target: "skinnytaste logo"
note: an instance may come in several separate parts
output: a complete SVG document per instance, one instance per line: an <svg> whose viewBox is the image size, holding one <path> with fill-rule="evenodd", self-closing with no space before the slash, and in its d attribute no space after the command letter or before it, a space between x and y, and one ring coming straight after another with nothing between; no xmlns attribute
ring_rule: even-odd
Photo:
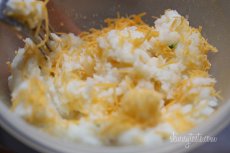
<svg viewBox="0 0 230 153"><path fill-rule="evenodd" d="M208 142L210 143L217 142L217 137L208 136L200 134L201 133L189 133L186 135L178 135L174 133L170 136L170 142L175 143L184 143L185 141L185 148L189 148L192 143L201 143Z"/></svg>

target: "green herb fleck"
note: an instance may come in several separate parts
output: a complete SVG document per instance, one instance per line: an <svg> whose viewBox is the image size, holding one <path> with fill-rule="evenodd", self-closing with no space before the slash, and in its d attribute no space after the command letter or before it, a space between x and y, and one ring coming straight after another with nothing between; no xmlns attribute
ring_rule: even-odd
<svg viewBox="0 0 230 153"><path fill-rule="evenodd" d="M172 44L168 46L170 49L175 49L177 45L176 43Z"/></svg>

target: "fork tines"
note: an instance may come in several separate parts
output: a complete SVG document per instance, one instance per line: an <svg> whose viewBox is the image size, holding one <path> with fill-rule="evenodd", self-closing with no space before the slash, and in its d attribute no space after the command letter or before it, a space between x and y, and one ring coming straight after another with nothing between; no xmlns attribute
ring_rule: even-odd
<svg viewBox="0 0 230 153"><path fill-rule="evenodd" d="M34 39L33 41L37 44L38 44L46 39L47 39L49 40L45 41L44 45L43 45L38 48L42 51L41 52L45 57L47 60L47 51L49 52L53 51L52 50L49 45L49 41L53 39L52 38L50 34L51 33L53 33L53 29L50 25L49 28L48 34L46 29L46 28L44 24L41 25L41 26L38 34L34 36L35 41ZM48 38L46 38L47 36L48 35Z"/></svg>

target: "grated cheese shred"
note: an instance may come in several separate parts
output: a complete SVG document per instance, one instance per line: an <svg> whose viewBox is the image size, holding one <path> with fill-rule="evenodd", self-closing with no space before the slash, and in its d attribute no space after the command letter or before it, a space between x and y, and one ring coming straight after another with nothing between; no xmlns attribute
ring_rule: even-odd
<svg viewBox="0 0 230 153"><path fill-rule="evenodd" d="M142 20L144 13L127 17L109 18L105 20L106 26L101 29L91 29L87 32L83 32L78 36L62 33L51 33L52 40L45 39L38 46L29 39L25 39L25 48L19 50L11 65L12 73L9 79L9 84L12 94L12 111L23 118L29 123L50 133L58 136L67 137L75 141L95 145L109 145L152 144L168 139L172 131L180 134L190 130L207 118L215 111L214 103L218 103L218 97L219 93L215 91L215 79L208 74L210 66L207 56L208 51L216 52L218 50L209 44L206 39L202 37L200 26L198 29L190 27L188 21L174 10L166 10L164 15L156 19L155 26L150 26ZM44 42L48 42L52 51L48 55L48 61L43 58L37 47L44 44ZM46 24L48 27L47 9L43 11ZM46 0L41 6L46 6ZM40 23L39 21L37 29L39 31Z"/></svg>

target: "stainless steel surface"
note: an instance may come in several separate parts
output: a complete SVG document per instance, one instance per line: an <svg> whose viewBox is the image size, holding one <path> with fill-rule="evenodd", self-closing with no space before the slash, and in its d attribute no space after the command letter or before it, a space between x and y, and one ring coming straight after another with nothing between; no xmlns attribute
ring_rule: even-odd
<svg viewBox="0 0 230 153"><path fill-rule="evenodd" d="M103 20L108 17L115 17L118 11L122 15L132 14L136 13L147 12L147 16L143 19L150 24L153 25L153 20L150 16L158 16L164 13L164 9L175 9L184 16L188 15L191 25L197 27L200 25L203 27L203 34L208 40L212 44L218 48L219 52L216 54L210 54L209 58L212 64L211 74L217 79L217 89L220 90L223 98L221 105L214 115L213 115L206 121L193 130L193 132L198 132L207 135L215 135L225 127L230 121L229 114L230 116L230 78L229 80L230 72L230 54L229 50L230 32L230 16L229 12L230 8L230 0L150 0L94 0L55 0L55 9L63 10L63 13L69 18L73 20L78 29L83 30L89 29L91 27L99 28L103 24ZM7 60L12 60L14 54L12 51L22 45L11 30L0 24L0 70L0 123L7 131L34 149L44 152L52 152L59 153L59 152L72 153L76 152L85 153L149 153L153 151L156 152L180 152L189 151L184 148L184 143L178 144L167 143L154 147L141 147L137 146L131 147L118 147L114 148L108 147L89 147L84 145L74 144L57 139L52 138L41 132L36 130L15 116L7 109L10 104L10 99L7 84L7 77L9 73L6 63ZM70 31L72 30L57 24L53 25L56 31ZM58 20L59 16L52 15L51 18ZM193 149L200 144L193 144L190 149ZM51 15L53 9L51 8Z"/></svg>

